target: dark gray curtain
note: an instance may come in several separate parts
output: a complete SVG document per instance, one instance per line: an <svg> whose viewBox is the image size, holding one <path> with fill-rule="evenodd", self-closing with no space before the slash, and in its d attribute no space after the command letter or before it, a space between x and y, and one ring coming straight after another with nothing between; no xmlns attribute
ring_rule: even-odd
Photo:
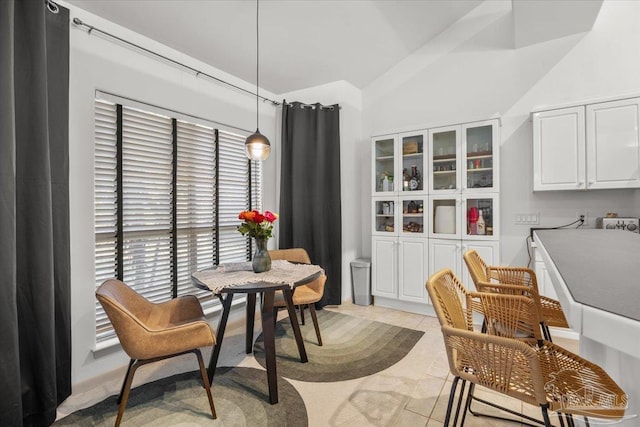
<svg viewBox="0 0 640 427"><path fill-rule="evenodd" d="M0 322L0 426L49 426L55 419L57 405L71 394L71 366L68 178L69 10L58 6L58 13L51 12L44 0L34 1L0 0Z"/></svg>
<svg viewBox="0 0 640 427"><path fill-rule="evenodd" d="M327 275L324 297L319 306L341 304L341 274L342 270L341 223L340 154L339 109L338 105L328 107L317 104L310 106L296 102L289 104L285 101L283 105L281 175L279 219L279 248L301 247L306 249L313 263L323 266Z"/></svg>

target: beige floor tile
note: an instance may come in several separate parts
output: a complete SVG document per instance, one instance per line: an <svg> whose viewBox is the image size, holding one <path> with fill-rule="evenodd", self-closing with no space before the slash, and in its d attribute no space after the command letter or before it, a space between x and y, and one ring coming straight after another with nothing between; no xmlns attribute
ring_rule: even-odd
<svg viewBox="0 0 640 427"><path fill-rule="evenodd" d="M428 418L412 412L408 411L402 411L398 416L393 422L392 427L422 427L426 426L428 422Z"/></svg>
<svg viewBox="0 0 640 427"><path fill-rule="evenodd" d="M431 376L419 381L411 399L408 402L404 409L426 417L430 416L437 401L438 397L442 393L445 382L444 378L432 377Z"/></svg>

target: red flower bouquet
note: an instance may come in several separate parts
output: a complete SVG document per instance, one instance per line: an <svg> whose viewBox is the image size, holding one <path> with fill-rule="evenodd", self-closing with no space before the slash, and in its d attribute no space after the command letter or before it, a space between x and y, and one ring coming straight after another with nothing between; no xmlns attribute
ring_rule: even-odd
<svg viewBox="0 0 640 427"><path fill-rule="evenodd" d="M244 221L238 226L238 230L243 236L247 235L250 237L258 239L267 239L272 237L273 224L278 218L278 214L265 210L263 214L256 210L240 212L238 218Z"/></svg>

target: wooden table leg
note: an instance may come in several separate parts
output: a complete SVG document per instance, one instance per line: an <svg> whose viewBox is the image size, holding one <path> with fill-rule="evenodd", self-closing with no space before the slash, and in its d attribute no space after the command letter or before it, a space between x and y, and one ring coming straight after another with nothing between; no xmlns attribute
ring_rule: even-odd
<svg viewBox="0 0 640 427"><path fill-rule="evenodd" d="M263 297L263 301L261 315L264 343L265 351L266 367L268 379L269 397L271 404L278 403L277 377L275 353L275 331L273 303L275 290L265 290Z"/></svg>
<svg viewBox="0 0 640 427"><path fill-rule="evenodd" d="M306 352L306 351L302 337L301 332L292 298L293 291L288 287L282 290L285 298L288 312L289 316L291 322L299 353L301 362L305 363L309 361Z"/></svg>
<svg viewBox="0 0 640 427"><path fill-rule="evenodd" d="M246 354L251 354L252 352L253 339L254 327L255 313L256 293L247 293L246 314Z"/></svg>
<svg viewBox="0 0 640 427"><path fill-rule="evenodd" d="M216 343L214 346L209 363L208 370L209 383L212 384L213 379L219 356L220 350L224 335L233 297L233 293L228 293L225 298L220 297L222 300L223 309L221 318L218 327L216 335Z"/></svg>

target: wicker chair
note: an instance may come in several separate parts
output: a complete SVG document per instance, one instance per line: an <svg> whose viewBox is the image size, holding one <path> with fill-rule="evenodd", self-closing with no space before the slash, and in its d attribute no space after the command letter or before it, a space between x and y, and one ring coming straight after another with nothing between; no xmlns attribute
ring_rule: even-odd
<svg viewBox="0 0 640 427"><path fill-rule="evenodd" d="M298 286L294 289L293 298L293 304L300 308L301 323L305 325L304 312L304 308L308 307L310 311L316 334L318 341L318 345L322 347L322 341L315 307L315 303L321 300L323 296L325 283L327 278L323 273L319 278L308 284ZM275 260L286 260L291 262L308 264L312 263L309 256L305 249L301 248L291 248L291 249L269 250L270 257ZM274 319L277 319L277 313L278 309L286 307L286 302L281 291L276 291L274 302Z"/></svg>
<svg viewBox="0 0 640 427"><path fill-rule="evenodd" d="M120 425L127 402L134 374L137 368L145 364L189 353L196 353L204 386L206 391L213 419L217 419L208 377L199 348L214 345L216 341L214 332L204 317L200 303L195 296L185 296L157 304L150 302L120 280L111 279L104 282L96 291L96 296L112 323L123 349L131 359L118 399L119 407L115 427Z"/></svg>
<svg viewBox="0 0 640 427"><path fill-rule="evenodd" d="M529 296L534 299L541 321L541 325L545 339L551 341L550 327L570 328L559 301L539 294L536 275L534 271L528 268L500 266L488 266L475 250L468 250L463 256L476 289L481 292L496 292ZM511 287L501 285L516 285Z"/></svg>
<svg viewBox="0 0 640 427"><path fill-rule="evenodd" d="M444 269L431 276L427 283L427 289L442 328L450 370L455 377L451 389L444 425L449 426L458 381L463 381L453 422L456 426L462 408L461 424L463 424L475 386L479 385L541 408L543 422L526 416L528 420L552 427L548 411L555 411L564 415L569 424L573 424L572 415L605 418L612 420L621 418L625 412L627 397L615 382L598 366L542 338L538 326L538 314L534 302L525 296L484 293L469 293L470 297L479 299L486 321L488 333L475 332L468 322L469 317L458 296L461 284L451 270ZM524 329L535 336L532 340L514 339L515 333ZM465 401L466 382L470 383Z"/></svg>

